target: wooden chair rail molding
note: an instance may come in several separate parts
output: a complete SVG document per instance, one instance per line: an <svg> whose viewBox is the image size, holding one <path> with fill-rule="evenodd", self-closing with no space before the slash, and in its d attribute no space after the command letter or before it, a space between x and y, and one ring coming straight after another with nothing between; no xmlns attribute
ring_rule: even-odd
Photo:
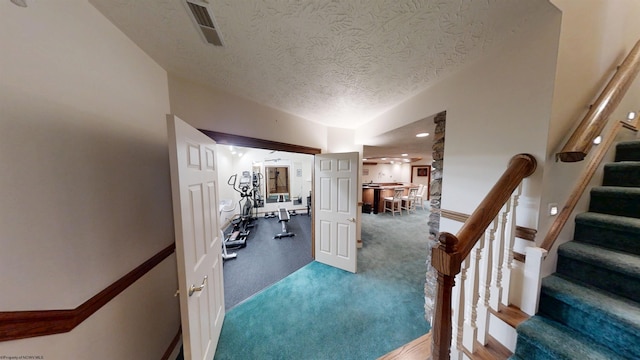
<svg viewBox="0 0 640 360"><path fill-rule="evenodd" d="M622 127L637 131L638 120L637 118L631 123L624 121L618 121L608 132L602 142L598 147L594 155L585 168L569 197L566 203L554 221L542 242L540 247L548 251L552 248L560 233L569 219L571 214L591 180L596 171L599 167L605 155L614 142L617 134Z"/></svg>
<svg viewBox="0 0 640 360"><path fill-rule="evenodd" d="M520 226L516 226L515 236L522 239L529 241L535 241L537 230L531 228ZM460 222L465 222L470 216L470 215L445 209L441 209L440 212L442 217L452 220Z"/></svg>
<svg viewBox="0 0 640 360"><path fill-rule="evenodd" d="M181 327L179 327L177 332L172 341L166 350L161 359L162 360L168 360L170 359L173 352L176 348L180 341L182 334Z"/></svg>
<svg viewBox="0 0 640 360"><path fill-rule="evenodd" d="M535 242L537 231L536 229L529 228L516 225L515 233L515 237L528 241ZM471 215L444 209L439 210L442 217L452 220L464 223ZM513 259L523 263L526 261L526 255L515 251L513 251Z"/></svg>
<svg viewBox="0 0 640 360"><path fill-rule="evenodd" d="M466 258L473 247L514 191L524 179L534 173L537 164L535 158L529 154L518 154L511 158L508 167L477 208L462 226L457 235L444 232L439 235L440 244L432 249L432 265L438 271L436 309L435 308L433 335L434 340L433 359L438 360L449 359L452 331L452 291L455 276L460 272L462 261Z"/></svg>
<svg viewBox="0 0 640 360"><path fill-rule="evenodd" d="M165 259L175 251L175 244L171 244L106 288L74 309L0 312L0 341L6 341L69 332L131 285Z"/></svg>
<svg viewBox="0 0 640 360"><path fill-rule="evenodd" d="M605 88L601 93L563 148L556 156L559 159L564 162L574 162L583 160L591 148L593 140L601 133L605 126L609 117L617 107L640 70L640 39L627 56Z"/></svg>

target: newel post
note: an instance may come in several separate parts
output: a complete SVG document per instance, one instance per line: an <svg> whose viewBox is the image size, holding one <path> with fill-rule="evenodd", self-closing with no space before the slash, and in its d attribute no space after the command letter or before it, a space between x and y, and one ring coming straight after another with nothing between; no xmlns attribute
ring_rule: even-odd
<svg viewBox="0 0 640 360"><path fill-rule="evenodd" d="M437 360L450 359L450 349L452 337L452 311L451 307L452 301L452 291L456 274L460 272L460 262L459 256L456 252L456 247L458 240L456 236L452 234L444 232L439 235L439 240L440 244L432 249L432 266L438 271L437 280L436 307L432 326L433 336L433 359Z"/></svg>

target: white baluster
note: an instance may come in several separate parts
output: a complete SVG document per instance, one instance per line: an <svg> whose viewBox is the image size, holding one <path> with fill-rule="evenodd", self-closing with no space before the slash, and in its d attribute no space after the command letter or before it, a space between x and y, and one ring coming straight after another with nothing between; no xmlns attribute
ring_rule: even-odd
<svg viewBox="0 0 640 360"><path fill-rule="evenodd" d="M503 268L505 245L507 234L506 228L509 211L510 211L511 201L509 200L502 208L498 216L498 232L496 240L494 241L493 254L493 265L490 290L491 295L489 305L495 311L499 311L499 305L502 299L503 285Z"/></svg>
<svg viewBox="0 0 640 360"><path fill-rule="evenodd" d="M465 323L465 319L467 315L467 302L466 300L468 296L468 284L469 280L468 275L468 270L470 266L470 260L468 256L463 262L460 274L459 297L458 315L457 322L458 331L456 339L457 345L461 356L464 354L463 351L466 348L464 342Z"/></svg>
<svg viewBox="0 0 640 360"><path fill-rule="evenodd" d="M464 297L460 290L463 282L462 277L462 272L455 276L455 285L452 290L452 334L451 355L451 359L458 360L462 360L463 355L462 336L463 329L462 329L464 309L464 298L461 302L461 296Z"/></svg>
<svg viewBox="0 0 640 360"><path fill-rule="evenodd" d="M495 235L498 224L498 218L497 216L487 229L485 233L485 243L482 249L483 253L480 265L479 283L480 287L479 292L477 323L478 332L477 335L477 340L482 346L487 345L487 341L489 317L489 301L491 297L490 290L491 275L493 256L492 251L495 240Z"/></svg>
<svg viewBox="0 0 640 360"><path fill-rule="evenodd" d="M510 212L507 219L506 235L505 240L505 249L503 263L503 277L502 279L503 287L501 303L507 307L510 303L510 286L511 274L513 266L513 250L516 225L516 211L519 197L521 193L522 182L511 197Z"/></svg>
<svg viewBox="0 0 640 360"><path fill-rule="evenodd" d="M470 259L470 265L468 273L468 284L465 309L465 316L463 342L464 346L472 353L475 351L477 334L478 333L477 322L477 311L479 296L479 284L480 262L485 240L485 236L483 234L470 252L468 259Z"/></svg>

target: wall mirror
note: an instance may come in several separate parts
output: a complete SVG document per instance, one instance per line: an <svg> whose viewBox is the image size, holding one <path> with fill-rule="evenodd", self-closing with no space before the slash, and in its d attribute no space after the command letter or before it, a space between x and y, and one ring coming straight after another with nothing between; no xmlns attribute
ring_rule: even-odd
<svg viewBox="0 0 640 360"><path fill-rule="evenodd" d="M289 166L265 166L266 202L270 203L277 202L286 202L290 201L290 189L289 170Z"/></svg>

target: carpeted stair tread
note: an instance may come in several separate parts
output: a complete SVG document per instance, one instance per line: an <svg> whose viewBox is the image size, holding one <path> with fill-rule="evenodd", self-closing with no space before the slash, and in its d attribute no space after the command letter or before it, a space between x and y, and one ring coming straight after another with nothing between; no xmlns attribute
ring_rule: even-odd
<svg viewBox="0 0 640 360"><path fill-rule="evenodd" d="M539 316L533 316L528 320L519 325L517 329L518 333L518 345L512 359L544 360L559 359L575 359L604 360L625 359L610 350L602 346L597 344L590 339L558 323Z"/></svg>
<svg viewBox="0 0 640 360"><path fill-rule="evenodd" d="M616 152L615 161L640 161L640 141L624 141L626 142L621 142L616 145Z"/></svg>
<svg viewBox="0 0 640 360"><path fill-rule="evenodd" d="M557 274L543 278L539 311L538 315L544 316L559 322L603 345L615 350L619 354L633 358L640 358L640 304L629 299L618 296L588 285L582 285L563 278Z"/></svg>
<svg viewBox="0 0 640 360"><path fill-rule="evenodd" d="M566 302L573 302L578 301L573 305L585 311L597 311L601 312L613 321L618 321L637 330L640 336L640 303L616 296L605 291L588 286L575 283L571 281L555 275L551 275L542 280L542 285L545 289L547 294L553 293L557 298Z"/></svg>
<svg viewBox="0 0 640 360"><path fill-rule="evenodd" d="M586 212L577 215L575 219L575 225L574 240L582 242L590 243L609 248L636 254L640 254L640 219L592 212Z"/></svg>
<svg viewBox="0 0 640 360"><path fill-rule="evenodd" d="M571 241L561 245L558 249L559 257L558 261L557 272L563 275L633 300L640 301L640 256L616 251L590 244Z"/></svg>
<svg viewBox="0 0 640 360"><path fill-rule="evenodd" d="M591 197L589 211L593 212L630 217L640 218L640 188L632 187L606 186L600 186L592 188L590 195Z"/></svg>
<svg viewBox="0 0 640 360"><path fill-rule="evenodd" d="M538 314L517 326L518 337L515 352L509 359L516 360L591 359L640 359L640 140L617 143L616 148L615 163L605 164L602 185L592 188L590 196L589 212L575 216L574 240L558 247L558 260L556 273L543 279L541 286Z"/></svg>
<svg viewBox="0 0 640 360"><path fill-rule="evenodd" d="M571 241L564 244L559 247L559 253L564 256L570 256L576 259L592 263L599 266L608 268L616 272L640 279L640 256L616 251L594 245Z"/></svg>
<svg viewBox="0 0 640 360"><path fill-rule="evenodd" d="M613 186L636 187L640 186L640 161L620 161L622 162L609 163L604 166L604 176L602 185L607 186Z"/></svg>

